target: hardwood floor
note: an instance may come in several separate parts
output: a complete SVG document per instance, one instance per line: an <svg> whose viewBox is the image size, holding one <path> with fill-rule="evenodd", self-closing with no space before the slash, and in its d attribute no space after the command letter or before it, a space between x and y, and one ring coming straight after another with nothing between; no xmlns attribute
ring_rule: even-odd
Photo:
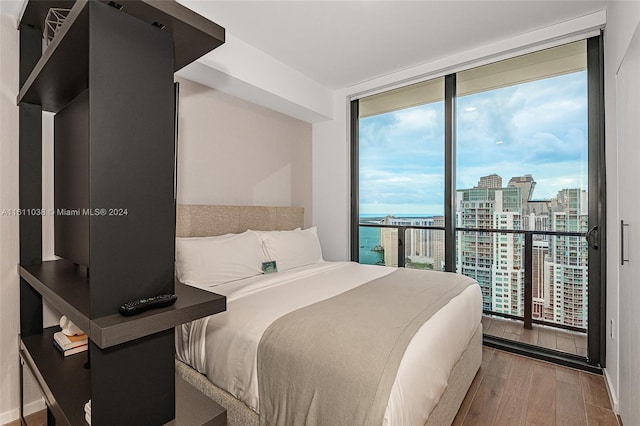
<svg viewBox="0 0 640 426"><path fill-rule="evenodd" d="M470 388L452 425L461 426L475 425L482 426L504 425L509 426L529 425L586 426L618 426L617 416L612 411L603 376L601 376L556 365L489 348L483 346L483 359L481 367Z"/></svg>
<svg viewBox="0 0 640 426"><path fill-rule="evenodd" d="M489 348L484 346L482 364L468 392L454 421L454 426L523 426L536 425L555 426L618 426L617 418L611 409L610 403L603 377ZM33 415L29 425L46 425L46 410ZM9 425L20 426L18 421Z"/></svg>
<svg viewBox="0 0 640 426"><path fill-rule="evenodd" d="M484 333L490 335L507 339L531 344L572 354L587 357L587 338L585 333L582 333L534 324L532 330L524 329L522 321L513 320L504 318L483 315L482 320Z"/></svg>
<svg viewBox="0 0 640 426"><path fill-rule="evenodd" d="M27 426L47 426L47 414L46 410L42 410L25 417L25 419ZM21 426L20 420L16 420L6 424L3 426Z"/></svg>

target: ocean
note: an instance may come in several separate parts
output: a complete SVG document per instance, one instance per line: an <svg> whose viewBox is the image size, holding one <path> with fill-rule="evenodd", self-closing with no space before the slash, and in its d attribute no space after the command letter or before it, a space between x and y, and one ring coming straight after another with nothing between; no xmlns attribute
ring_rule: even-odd
<svg viewBox="0 0 640 426"><path fill-rule="evenodd" d="M383 261L384 254L381 252L372 250L373 247L380 245L380 228L366 227L360 227L359 232L359 259L360 263L369 264L375 264Z"/></svg>

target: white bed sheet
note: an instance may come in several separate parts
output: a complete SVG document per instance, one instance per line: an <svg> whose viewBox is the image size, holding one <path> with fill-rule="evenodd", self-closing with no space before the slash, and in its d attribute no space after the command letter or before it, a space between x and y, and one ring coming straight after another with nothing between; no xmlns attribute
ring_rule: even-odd
<svg viewBox="0 0 640 426"><path fill-rule="evenodd" d="M177 327L176 340L176 351L178 358L207 376L212 383L230 393L259 413L257 370L257 346L264 332L272 322L289 312L336 295L365 283L393 272L395 268L357 264L353 262L323 262L269 275L262 275L213 287L204 284L197 287L227 296L227 311ZM471 285L437 312L418 331L408 346L400 365L385 414L384 425L423 425L447 386L449 375L481 321L482 298L479 285Z"/></svg>

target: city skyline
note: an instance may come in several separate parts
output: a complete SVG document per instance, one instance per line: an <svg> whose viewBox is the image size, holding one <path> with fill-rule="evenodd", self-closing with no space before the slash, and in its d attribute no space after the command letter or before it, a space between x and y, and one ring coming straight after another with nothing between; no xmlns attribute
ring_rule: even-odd
<svg viewBox="0 0 640 426"><path fill-rule="evenodd" d="M555 235L534 235L532 264L524 265L523 254L524 240L521 234L495 232L491 233L460 230L456 238L456 271L473 278L479 283L483 294L483 307L484 311L520 316L524 314L524 270L532 267L533 317L580 328L587 328L588 245L583 237ZM560 189L555 198L544 201L532 201L530 197L536 184L531 175L512 177L506 186L499 175L479 176L477 185L456 191L456 222L459 227L523 230L586 232L588 227L588 207L586 191L579 188ZM442 231L426 229L407 229L403 248L406 265L413 268L444 270L444 235ZM378 241L370 241L374 228L365 228L368 240L360 238L360 253L373 263L394 266L398 266L398 228L378 228ZM443 216L415 218L404 218L400 216L387 216L378 220L379 224L403 226L444 226Z"/></svg>
<svg viewBox="0 0 640 426"><path fill-rule="evenodd" d="M502 176L495 174L491 175L483 176L479 177L476 184L468 188L460 188L456 189L456 193L467 191L471 189L486 188L502 189L513 188L527 189L529 191L526 195L521 193L522 201L522 205L546 205L557 201L561 194L567 191L581 191L588 195L588 190L579 188L561 188L554 197L543 199L535 199L531 197L535 190L537 182L531 174L526 174L522 176L512 176L509 180L504 179L508 184L502 184ZM359 218L366 219L363 223L374 220L372 223L388 218L405 219L425 219L437 217L444 217L443 213L388 213L384 214L378 213L365 213L359 212ZM456 211L460 210L460 200L456 200ZM495 182L501 183L496 186Z"/></svg>
<svg viewBox="0 0 640 426"><path fill-rule="evenodd" d="M533 199L549 199L555 197L558 191L567 188L587 189L587 98L586 71L573 73L465 96L457 98L457 188L468 188L473 186L478 177L495 173L505 178L533 174L537 183ZM390 214L421 215L427 212L436 215L443 213L444 195L444 105L442 101L360 119L360 213L365 214Z"/></svg>

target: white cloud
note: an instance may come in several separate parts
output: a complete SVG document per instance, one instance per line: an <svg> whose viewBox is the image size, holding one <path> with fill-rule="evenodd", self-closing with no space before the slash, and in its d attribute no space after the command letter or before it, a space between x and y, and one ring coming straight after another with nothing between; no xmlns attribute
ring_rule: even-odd
<svg viewBox="0 0 640 426"><path fill-rule="evenodd" d="M457 147L457 188L469 188L475 186L481 176L498 173L506 186L511 177L532 174L537 183L533 196L536 200L556 197L558 191L565 188L587 188L586 74L567 75L458 98ZM361 203L372 213L438 213L442 208L440 204L444 199L444 118L441 102L361 120L361 151L360 162ZM463 111L468 106L476 107L475 111Z"/></svg>
<svg viewBox="0 0 640 426"><path fill-rule="evenodd" d="M438 127L437 118L437 114L435 110L431 108L410 108L410 109L398 111L394 113L395 127L404 131L411 131L428 129L432 129Z"/></svg>

